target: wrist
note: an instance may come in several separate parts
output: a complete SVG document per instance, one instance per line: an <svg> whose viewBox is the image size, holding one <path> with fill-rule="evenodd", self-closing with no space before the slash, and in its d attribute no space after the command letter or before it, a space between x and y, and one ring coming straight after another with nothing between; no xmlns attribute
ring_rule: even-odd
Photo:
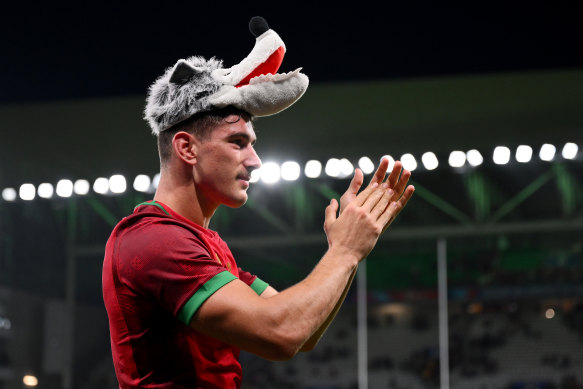
<svg viewBox="0 0 583 389"><path fill-rule="evenodd" d="M341 247L330 246L326 254L327 255L334 259L335 263L341 263L346 265L350 270L357 268L358 264L363 258L357 254L349 250L345 249Z"/></svg>

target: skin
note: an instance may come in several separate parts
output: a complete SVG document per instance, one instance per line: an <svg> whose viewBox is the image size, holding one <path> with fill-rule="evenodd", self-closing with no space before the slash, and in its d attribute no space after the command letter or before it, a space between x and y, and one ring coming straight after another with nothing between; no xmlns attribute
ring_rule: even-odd
<svg viewBox="0 0 583 389"><path fill-rule="evenodd" d="M190 326L196 330L232 345L271 360L287 360L300 351L308 351L314 347L338 311L350 286L358 265L372 250L379 238L411 198L415 188L408 184L410 172L403 170L400 162L396 162L392 171L385 180L389 162L383 159L372 179L362 191L363 173L358 168L347 190L338 201L333 198L325 211L324 229L328 240L328 250L305 279L280 293L270 286L259 296L246 284L237 279L222 287L204 302L191 321ZM262 165L253 147L256 138L251 123L229 117L214 129L209 137L203 141L183 131L174 136L172 158L162 170L159 186L154 199L163 202L185 217L204 227L208 227L211 218L219 204L235 207L243 205L247 199L250 172Z"/></svg>

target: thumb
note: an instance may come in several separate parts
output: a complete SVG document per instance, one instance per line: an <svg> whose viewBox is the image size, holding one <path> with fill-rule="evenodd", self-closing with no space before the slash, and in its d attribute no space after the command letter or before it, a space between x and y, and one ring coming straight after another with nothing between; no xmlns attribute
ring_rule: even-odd
<svg viewBox="0 0 583 389"><path fill-rule="evenodd" d="M324 227L325 231L328 231L328 228L337 220L338 203L336 199L332 199L330 203L331 204L326 207L325 214L325 218Z"/></svg>

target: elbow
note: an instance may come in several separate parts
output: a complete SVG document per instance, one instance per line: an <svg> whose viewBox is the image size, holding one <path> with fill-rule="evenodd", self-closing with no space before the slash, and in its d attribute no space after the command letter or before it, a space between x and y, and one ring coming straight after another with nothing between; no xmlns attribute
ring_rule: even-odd
<svg viewBox="0 0 583 389"><path fill-rule="evenodd" d="M278 332L273 339L266 350L268 355L263 356L267 359L275 361L287 361L291 359L300 351L305 340L301 336L295 335L289 332Z"/></svg>

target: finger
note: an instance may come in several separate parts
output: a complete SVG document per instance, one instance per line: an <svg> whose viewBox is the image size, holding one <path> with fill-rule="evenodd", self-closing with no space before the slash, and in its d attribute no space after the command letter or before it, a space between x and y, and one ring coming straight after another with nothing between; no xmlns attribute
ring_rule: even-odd
<svg viewBox="0 0 583 389"><path fill-rule="evenodd" d="M371 180L369 184L370 185L373 183L381 184L384 181L387 170L389 165L389 161L388 158L382 158L378 168L377 169Z"/></svg>
<svg viewBox="0 0 583 389"><path fill-rule="evenodd" d="M357 195L355 200L354 201L355 205L362 206L372 193L374 193L377 188L380 187L378 183L374 182L366 187L366 188Z"/></svg>
<svg viewBox="0 0 583 389"><path fill-rule="evenodd" d="M342 213L344 209L357 195L363 183L364 176L361 169L357 168L348 188L345 193L341 196L340 201L340 213Z"/></svg>
<svg viewBox="0 0 583 389"><path fill-rule="evenodd" d="M392 201L386 208L384 212L379 216L378 221L383 227L383 232L384 232L402 208L401 204L397 201Z"/></svg>
<svg viewBox="0 0 583 389"><path fill-rule="evenodd" d="M365 201L362 206L365 209L369 212L370 212L376 207L378 203L385 194L386 194L387 190L387 186L384 184L380 186L377 186L375 190L371 193Z"/></svg>
<svg viewBox="0 0 583 389"><path fill-rule="evenodd" d="M402 164L400 161L396 161L390 174L387 180L389 187L394 188L395 188L396 185L399 179L400 174L402 169Z"/></svg>
<svg viewBox="0 0 583 389"><path fill-rule="evenodd" d="M402 196L411 176L411 172L405 169L403 169L398 182L393 188L394 188L395 196L394 200L397 200Z"/></svg>
<svg viewBox="0 0 583 389"><path fill-rule="evenodd" d="M388 221L383 220L384 224L383 231L384 232L395 219L402 210L407 204L413 194L415 189L414 186L410 185L406 189L403 195L399 200L394 202L398 207L392 211L388 220Z"/></svg>
<svg viewBox="0 0 583 389"><path fill-rule="evenodd" d="M338 206L338 202L334 199L332 199L330 204L326 207L325 212L325 217L324 228L327 232L332 223L333 224L337 217Z"/></svg>
<svg viewBox="0 0 583 389"><path fill-rule="evenodd" d="M390 203L394 193L393 189L387 188L382 192L384 192L379 200L372 210L371 215L377 220L382 214L386 209L386 208L389 204Z"/></svg>

